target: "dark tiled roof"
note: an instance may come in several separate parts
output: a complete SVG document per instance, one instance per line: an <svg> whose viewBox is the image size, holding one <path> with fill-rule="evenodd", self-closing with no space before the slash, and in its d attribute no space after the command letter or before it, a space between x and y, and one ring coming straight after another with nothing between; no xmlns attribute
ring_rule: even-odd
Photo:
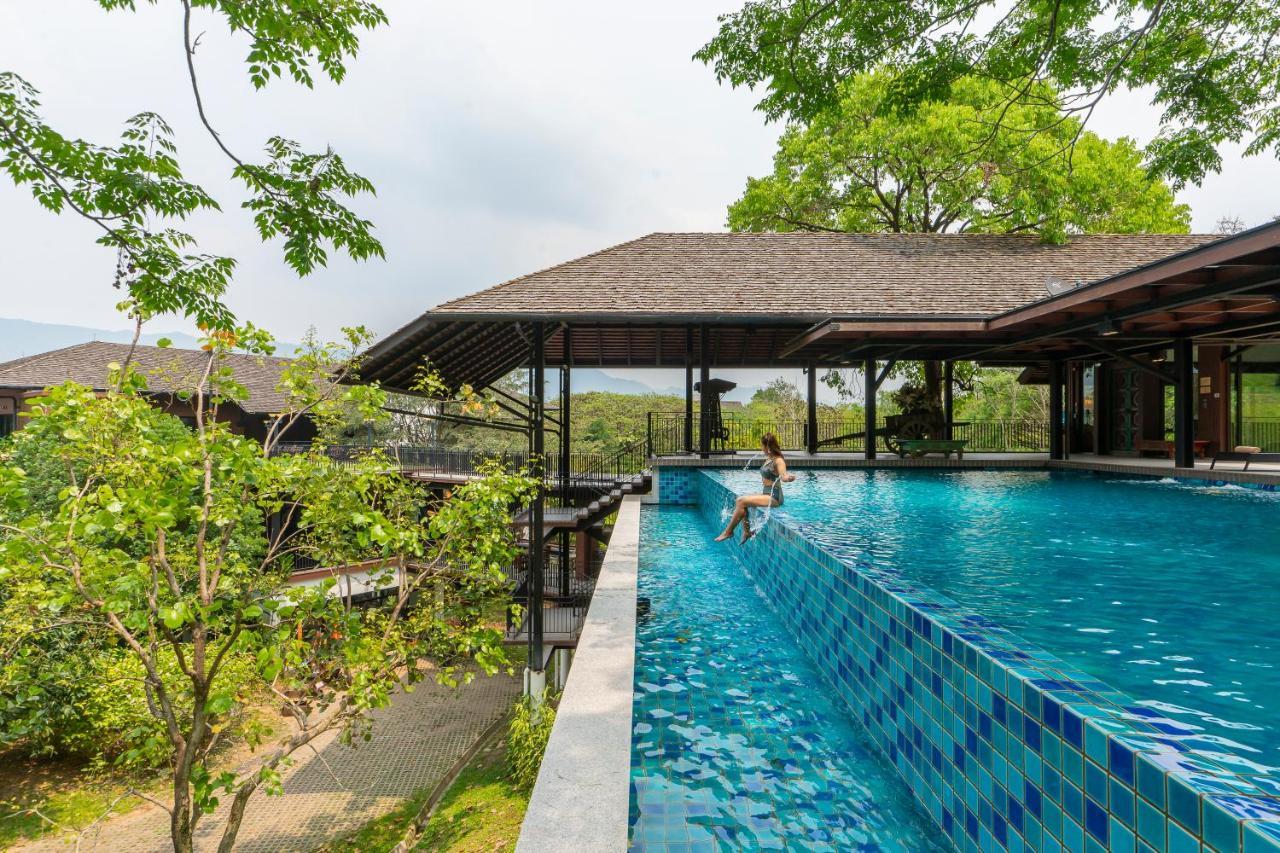
<svg viewBox="0 0 1280 853"><path fill-rule="evenodd" d="M439 305L431 314L654 314L673 313L757 317L940 315L985 317L1045 298L1048 277L1088 283L1218 239L1211 235L1075 235L1067 245L1047 245L1034 236L959 234L655 233Z"/></svg>
<svg viewBox="0 0 1280 853"><path fill-rule="evenodd" d="M0 364L0 387L43 388L70 380L95 389L105 389L108 377L108 364L123 362L129 350L129 344L108 342L89 342L26 357ZM138 345L134 355L135 362L148 379L148 387L153 391L168 391L193 388L203 370L206 353L200 351ZM289 360L281 358L264 358L243 354L231 354L227 358L237 381L247 388L250 396L240 405L248 412L262 413L277 412L286 407L286 401L277 388L282 370Z"/></svg>

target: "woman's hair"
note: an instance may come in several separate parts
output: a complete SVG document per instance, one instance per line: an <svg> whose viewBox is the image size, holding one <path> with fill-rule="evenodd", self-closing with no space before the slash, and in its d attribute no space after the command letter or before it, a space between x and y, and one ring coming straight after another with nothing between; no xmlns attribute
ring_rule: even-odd
<svg viewBox="0 0 1280 853"><path fill-rule="evenodd" d="M761 443L764 450L772 456L776 456L781 457L783 454L776 434L772 432L767 432L761 436Z"/></svg>

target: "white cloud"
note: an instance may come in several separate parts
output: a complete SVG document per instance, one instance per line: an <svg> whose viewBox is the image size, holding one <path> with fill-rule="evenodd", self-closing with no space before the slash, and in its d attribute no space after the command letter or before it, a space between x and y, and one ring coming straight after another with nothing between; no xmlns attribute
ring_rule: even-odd
<svg viewBox="0 0 1280 853"><path fill-rule="evenodd" d="M284 81L254 93L243 70L244 44L206 14L198 60L212 120L234 147L252 156L267 136L280 133L315 149L330 144L378 186L378 196L355 202L386 244L388 261L356 264L336 256L329 268L301 281L283 265L277 247L259 245L224 161L196 125L183 69L178 7L167 4L108 14L81 0L43 0L38 4L0 3L0 65L23 75L42 90L47 115L60 129L93 139L114 138L124 118L145 108L161 112L176 127L187 172L221 198L226 214L199 217L192 225L206 250L232 254L241 260L230 302L240 314L294 341L312 324L325 334L357 321L385 334L440 301L655 230L718 230L747 176L768 170L778 127L764 125L750 92L725 89L690 55L715 31L717 14L736 7L735 0L623 5L570 0L539 4L498 0L486 4L384 0L393 23L364 37L364 48L342 87L320 82L313 93ZM109 287L113 258L92 244L93 229L66 216L52 217L7 183L0 185L0 227L6 235L4 313L31 319L106 327L122 325L113 308L120 295ZM1223 174L1184 194L1202 231L1226 214L1256 224L1277 213L1270 188L1280 184L1276 160L1231 157ZM1148 138L1159 118L1139 94L1109 103L1097 117L1096 130Z"/></svg>

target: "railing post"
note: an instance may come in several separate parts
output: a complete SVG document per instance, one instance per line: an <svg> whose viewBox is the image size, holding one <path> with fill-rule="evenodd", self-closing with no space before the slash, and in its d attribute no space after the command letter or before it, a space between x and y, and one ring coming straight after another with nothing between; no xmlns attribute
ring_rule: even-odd
<svg viewBox="0 0 1280 853"><path fill-rule="evenodd" d="M654 412L648 411L646 414L646 446L647 456L654 457L653 428L653 418Z"/></svg>

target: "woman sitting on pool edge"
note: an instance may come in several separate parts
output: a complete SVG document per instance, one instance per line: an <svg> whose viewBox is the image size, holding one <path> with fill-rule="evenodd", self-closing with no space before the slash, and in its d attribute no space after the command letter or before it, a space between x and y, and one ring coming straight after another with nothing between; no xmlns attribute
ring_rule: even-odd
<svg viewBox="0 0 1280 853"><path fill-rule="evenodd" d="M732 536L739 523L743 525L743 542L749 540L752 535L748 513L750 507L779 507L783 502L782 483L795 481L795 475L788 473L786 463L776 435L772 432L763 434L761 441L763 452L766 458L760 469L763 483L762 493L737 497L733 514L727 527L714 541L725 541Z"/></svg>

